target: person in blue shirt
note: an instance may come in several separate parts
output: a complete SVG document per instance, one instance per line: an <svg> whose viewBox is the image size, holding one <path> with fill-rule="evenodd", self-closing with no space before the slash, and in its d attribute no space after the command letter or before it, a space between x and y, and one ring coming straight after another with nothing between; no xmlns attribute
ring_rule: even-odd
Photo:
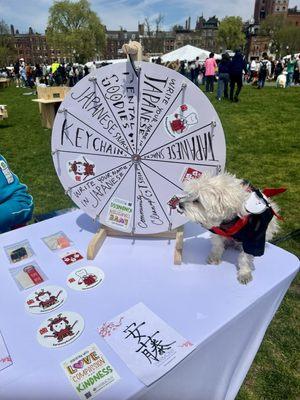
<svg viewBox="0 0 300 400"><path fill-rule="evenodd" d="M28 194L27 186L19 182L19 179L10 169L4 157L0 155L0 233L4 233L18 226L26 223L31 219L34 205L32 196Z"/></svg>

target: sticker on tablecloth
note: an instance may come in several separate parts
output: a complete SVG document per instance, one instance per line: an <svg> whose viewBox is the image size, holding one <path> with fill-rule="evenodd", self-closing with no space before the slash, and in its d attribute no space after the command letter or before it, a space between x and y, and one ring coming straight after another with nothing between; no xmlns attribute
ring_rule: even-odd
<svg viewBox="0 0 300 400"><path fill-rule="evenodd" d="M13 363L12 359L9 353L7 346L1 333L0 331L0 371L12 365Z"/></svg>
<svg viewBox="0 0 300 400"><path fill-rule="evenodd" d="M111 322L106 322L98 328L98 332L121 358L137 377L146 385L150 385L157 380L174 367L188 355L194 349L194 345L183 337L142 303L140 303L114 318Z"/></svg>
<svg viewBox="0 0 300 400"><path fill-rule="evenodd" d="M202 172L191 167L187 167L189 168L185 168L181 178L181 182L184 182L188 180L197 179L201 177L202 173Z"/></svg>
<svg viewBox="0 0 300 400"><path fill-rule="evenodd" d="M73 243L63 231L59 231L51 235L41 238L51 251L59 250L70 247Z"/></svg>
<svg viewBox="0 0 300 400"><path fill-rule="evenodd" d="M88 290L93 288L103 282L104 276L104 272L99 268L91 266L86 266L86 267L78 269L70 273L67 279L67 283L69 287L75 290L82 291Z"/></svg>
<svg viewBox="0 0 300 400"><path fill-rule="evenodd" d="M172 114L166 116L164 123L165 129L168 134L172 137L177 137L181 136L185 132L187 132L190 128L198 123L199 119L198 115L195 109L191 105L187 104L183 104L175 110Z"/></svg>
<svg viewBox="0 0 300 400"><path fill-rule="evenodd" d="M28 264L21 266L9 269L9 273L10 272L18 287L21 291L27 289L31 288L42 283L49 278L47 277L40 267L36 262L33 262Z"/></svg>
<svg viewBox="0 0 300 400"><path fill-rule="evenodd" d="M110 203L107 217L107 221L108 225L112 226L116 226L123 229L128 229L129 227L133 211L133 204L129 201L117 198L114 198Z"/></svg>
<svg viewBox="0 0 300 400"><path fill-rule="evenodd" d="M91 399L98 395L98 394L118 381L120 378L119 376L113 367L95 344L92 344L61 363L61 366L73 387L81 400Z"/></svg>
<svg viewBox="0 0 300 400"><path fill-rule="evenodd" d="M79 251L71 251L61 256L62 261L67 265L73 264L74 263L83 259L83 257L80 253Z"/></svg>
<svg viewBox="0 0 300 400"><path fill-rule="evenodd" d="M16 263L25 259L32 257L34 254L34 252L28 240L25 240L20 242L4 247L4 249L11 264L12 263Z"/></svg>
<svg viewBox="0 0 300 400"><path fill-rule="evenodd" d="M58 308L66 301L67 295L66 291L62 287L56 286L52 286L48 285L50 286L45 286L40 288L28 296L25 303L25 307L28 312L36 314L41 314L45 313L50 312Z"/></svg>
<svg viewBox="0 0 300 400"><path fill-rule="evenodd" d="M37 335L38 342L42 345L46 347L52 348L61 347L71 343L77 339L81 334L84 328L84 321L82 317L77 313L73 312L64 312L54 315L50 318L46 319L41 325L38 330Z"/></svg>

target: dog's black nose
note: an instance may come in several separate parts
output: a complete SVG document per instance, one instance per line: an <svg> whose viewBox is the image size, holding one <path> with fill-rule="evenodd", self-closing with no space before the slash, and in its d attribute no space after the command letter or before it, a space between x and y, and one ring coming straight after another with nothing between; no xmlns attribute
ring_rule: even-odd
<svg viewBox="0 0 300 400"><path fill-rule="evenodd" d="M180 210L181 209L184 209L184 203L183 202L179 202L178 206Z"/></svg>

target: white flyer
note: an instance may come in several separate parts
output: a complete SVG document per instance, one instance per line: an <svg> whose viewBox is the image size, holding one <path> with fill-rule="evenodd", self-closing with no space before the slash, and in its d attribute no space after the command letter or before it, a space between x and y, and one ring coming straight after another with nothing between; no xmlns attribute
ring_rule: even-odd
<svg viewBox="0 0 300 400"><path fill-rule="evenodd" d="M11 357L8 350L1 332L0 333L0 371L1 371L6 368L13 364Z"/></svg>
<svg viewBox="0 0 300 400"><path fill-rule="evenodd" d="M127 311L115 317L112 321L103 323L103 325L98 328L98 332L121 358L137 377L146 385L150 385L169 371L187 356L195 347L191 342L183 337L155 314L142 303L138 303Z"/></svg>
<svg viewBox="0 0 300 400"><path fill-rule="evenodd" d="M81 400L92 399L101 392L112 385L120 379L117 373L96 345L92 344L61 363L61 366Z"/></svg>

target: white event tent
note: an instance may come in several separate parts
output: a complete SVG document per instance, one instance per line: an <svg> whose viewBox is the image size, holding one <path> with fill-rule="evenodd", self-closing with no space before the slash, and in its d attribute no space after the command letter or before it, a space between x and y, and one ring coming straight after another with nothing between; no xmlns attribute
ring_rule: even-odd
<svg viewBox="0 0 300 400"><path fill-rule="evenodd" d="M162 62L167 62L179 60L192 61L196 59L198 56L200 61L205 61L209 56L210 52L206 50L189 45L185 45L185 46L179 48L173 51L162 56L161 55ZM218 54L214 54L216 59L220 59L222 57Z"/></svg>
<svg viewBox="0 0 300 400"><path fill-rule="evenodd" d="M125 62L127 61L127 58L123 58L125 59L120 59L104 60L99 60L95 61L95 63L96 67L101 65L101 63L116 64L116 63ZM85 64L89 69L93 65L93 61L90 61Z"/></svg>

